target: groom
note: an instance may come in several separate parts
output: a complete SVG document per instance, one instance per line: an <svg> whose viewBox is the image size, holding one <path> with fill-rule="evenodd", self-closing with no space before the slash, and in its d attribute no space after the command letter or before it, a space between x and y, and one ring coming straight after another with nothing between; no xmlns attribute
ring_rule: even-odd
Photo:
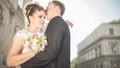
<svg viewBox="0 0 120 68"><path fill-rule="evenodd" d="M63 4L61 2L57 1L53 1L49 2L49 3L46 10L46 15L48 20L50 21L46 30L47 39L48 45L44 48L46 49L35 56L35 57L21 65L22 67L23 68L70 68L70 32L68 26L62 18L63 13L64 15L65 8Z"/></svg>

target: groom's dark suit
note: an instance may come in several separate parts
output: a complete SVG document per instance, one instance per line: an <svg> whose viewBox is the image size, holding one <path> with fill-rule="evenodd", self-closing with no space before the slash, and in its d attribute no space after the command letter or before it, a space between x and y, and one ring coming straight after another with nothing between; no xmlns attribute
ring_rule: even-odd
<svg viewBox="0 0 120 68"><path fill-rule="evenodd" d="M34 57L30 60L21 65L24 68L70 68L70 32L68 26L65 22L60 16L57 16L55 17L50 21L46 30L47 40L48 44L43 52L41 52Z"/></svg>

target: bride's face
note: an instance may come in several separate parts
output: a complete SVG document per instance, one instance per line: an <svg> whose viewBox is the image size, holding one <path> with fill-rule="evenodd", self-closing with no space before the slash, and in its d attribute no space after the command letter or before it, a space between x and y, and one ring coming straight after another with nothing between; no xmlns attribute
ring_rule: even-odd
<svg viewBox="0 0 120 68"><path fill-rule="evenodd" d="M30 17L31 23L31 25L33 25L38 28L40 28L44 25L45 19L45 13L42 9L41 11L36 10L34 14Z"/></svg>

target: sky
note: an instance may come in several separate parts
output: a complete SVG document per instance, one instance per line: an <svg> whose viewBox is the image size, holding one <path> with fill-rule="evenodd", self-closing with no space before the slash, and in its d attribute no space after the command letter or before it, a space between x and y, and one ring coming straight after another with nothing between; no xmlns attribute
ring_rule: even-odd
<svg viewBox="0 0 120 68"><path fill-rule="evenodd" d="M120 0L58 0L60 1L64 4L66 9L64 14L63 17L66 20L70 20L74 24L73 28L70 28L71 36L71 61L75 58L77 57L78 50L77 48L79 43L84 39L100 25L100 24L105 23L111 22L112 20L116 20L120 19ZM35 0L33 1L37 1L41 4L39 5L42 5L45 9L49 1L52 1L50 0Z"/></svg>

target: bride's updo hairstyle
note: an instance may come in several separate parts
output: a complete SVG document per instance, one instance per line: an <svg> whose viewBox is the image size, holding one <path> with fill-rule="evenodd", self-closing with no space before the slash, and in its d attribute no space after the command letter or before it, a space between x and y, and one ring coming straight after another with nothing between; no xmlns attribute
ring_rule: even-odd
<svg viewBox="0 0 120 68"><path fill-rule="evenodd" d="M32 16L35 12L36 10L41 11L41 10L45 11L44 8L37 3L31 3L27 4L24 8L24 13L26 14L24 14L27 20L27 23L25 25L26 29L30 24L30 21L29 16Z"/></svg>

